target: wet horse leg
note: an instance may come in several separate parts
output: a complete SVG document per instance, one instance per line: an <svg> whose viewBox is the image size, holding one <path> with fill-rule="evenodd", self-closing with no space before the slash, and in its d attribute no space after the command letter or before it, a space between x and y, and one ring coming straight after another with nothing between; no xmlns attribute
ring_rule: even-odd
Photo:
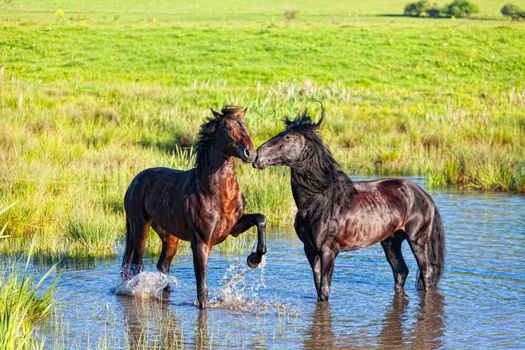
<svg viewBox="0 0 525 350"><path fill-rule="evenodd" d="M135 275L139 273L143 270L143 264L142 260L144 252L147 234L152 220L146 219L138 219L134 220L128 217L127 226L127 235L126 250L122 267L122 274L124 278L127 278Z"/></svg>
<svg viewBox="0 0 525 350"><path fill-rule="evenodd" d="M132 253L133 237L131 230L131 226L128 218L126 218L126 239L125 250L123 260L121 267L121 277L125 279L129 278L130 272L130 265L132 257Z"/></svg>
<svg viewBox="0 0 525 350"><path fill-rule="evenodd" d="M328 248L323 248L321 255L321 272L320 295L317 301L328 301L330 292L331 281L334 268L335 261L337 253L332 250Z"/></svg>
<svg viewBox="0 0 525 350"><path fill-rule="evenodd" d="M193 254L194 269L196 278L197 292L198 302L200 309L205 309L207 301L208 295L207 283L206 278L208 257L211 247L209 246L198 237L198 235L195 235L191 243Z"/></svg>
<svg viewBox="0 0 525 350"><path fill-rule="evenodd" d="M401 247L404 239L404 233L398 231L397 233L381 242L386 257L392 269L394 277L395 283L395 288L399 290L403 289L405 282L409 272L408 268L406 264L402 255L402 251Z"/></svg>
<svg viewBox="0 0 525 350"><path fill-rule="evenodd" d="M426 249L424 245L419 244L415 241L409 241L409 244L414 255L416 259L419 269L419 274L417 282L417 288L420 290L428 290L434 287L432 283L432 268L428 261Z"/></svg>
<svg viewBox="0 0 525 350"><path fill-rule="evenodd" d="M407 231L409 245L416 259L419 269L418 273L417 286L418 290L428 290L435 287L432 282L433 268L429 260L427 249L426 241L430 235L431 226L428 224L422 224L416 229L412 235L410 231Z"/></svg>
<svg viewBox="0 0 525 350"><path fill-rule="evenodd" d="M321 295L320 291L321 277L321 267L320 258L319 256L314 249L308 248L305 244L304 248L305 254L306 255L311 267L313 275L314 281L315 286L316 288L318 299L320 299Z"/></svg>
<svg viewBox="0 0 525 350"><path fill-rule="evenodd" d="M175 236L170 234L161 228L154 224L153 225L154 230L158 233L160 238L162 242L162 248L160 256L157 265L157 269L161 272L167 274L169 273L171 261L177 252L179 242L179 238Z"/></svg>
<svg viewBox="0 0 525 350"><path fill-rule="evenodd" d="M263 214L257 213L259 214L246 214L242 215L230 232L232 236L236 237L250 228L257 225L258 237L258 241L256 251L251 253L247 260L247 263L250 268L255 268L262 261L262 257L266 252L266 219Z"/></svg>

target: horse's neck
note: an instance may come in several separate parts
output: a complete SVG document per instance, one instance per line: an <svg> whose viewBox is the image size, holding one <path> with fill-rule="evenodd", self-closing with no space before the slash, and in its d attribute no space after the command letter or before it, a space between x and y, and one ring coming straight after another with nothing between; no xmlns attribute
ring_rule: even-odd
<svg viewBox="0 0 525 350"><path fill-rule="evenodd" d="M338 200L341 196L340 192L344 192L349 195L356 190L351 180L343 174L338 172L333 174L326 174L326 177L320 177L318 178L311 176L312 172L308 167L292 168L291 180L293 196L299 210L308 210L316 207L322 202Z"/></svg>
<svg viewBox="0 0 525 350"><path fill-rule="evenodd" d="M299 210L304 210L313 205L323 196L327 194L330 185L325 181L320 181L308 175L308 171L305 169L292 168L291 180L293 196Z"/></svg>
<svg viewBox="0 0 525 350"><path fill-rule="evenodd" d="M207 166L201 169L197 169L197 177L199 182L206 192L213 194L223 194L237 184L237 178L235 169L234 158L230 157L226 159L211 161Z"/></svg>

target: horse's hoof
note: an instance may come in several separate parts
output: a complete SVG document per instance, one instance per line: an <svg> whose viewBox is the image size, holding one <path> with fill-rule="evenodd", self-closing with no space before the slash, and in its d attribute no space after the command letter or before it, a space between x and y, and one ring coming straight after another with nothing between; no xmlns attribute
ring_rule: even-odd
<svg viewBox="0 0 525 350"><path fill-rule="evenodd" d="M262 260L262 256L261 256L256 253L252 253L248 256L247 261L247 265L252 269L256 268L261 262Z"/></svg>
<svg viewBox="0 0 525 350"><path fill-rule="evenodd" d="M126 267L122 269L121 268L120 275L121 280L126 281L132 278L133 277L132 272L129 267Z"/></svg>

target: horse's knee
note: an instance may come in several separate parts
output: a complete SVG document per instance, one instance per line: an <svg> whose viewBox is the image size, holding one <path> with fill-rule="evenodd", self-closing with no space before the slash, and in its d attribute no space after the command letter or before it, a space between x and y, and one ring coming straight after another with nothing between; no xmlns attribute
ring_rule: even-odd
<svg viewBox="0 0 525 350"><path fill-rule="evenodd" d="M264 214L260 213L257 213L255 219L256 222L258 227L262 228L266 227L266 216Z"/></svg>

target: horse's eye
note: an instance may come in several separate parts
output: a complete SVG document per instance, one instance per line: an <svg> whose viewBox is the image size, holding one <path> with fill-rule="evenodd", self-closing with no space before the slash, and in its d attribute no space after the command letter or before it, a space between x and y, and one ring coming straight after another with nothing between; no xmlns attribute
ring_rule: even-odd
<svg viewBox="0 0 525 350"><path fill-rule="evenodd" d="M284 136L285 141L286 140L290 140L290 136L288 134Z"/></svg>

